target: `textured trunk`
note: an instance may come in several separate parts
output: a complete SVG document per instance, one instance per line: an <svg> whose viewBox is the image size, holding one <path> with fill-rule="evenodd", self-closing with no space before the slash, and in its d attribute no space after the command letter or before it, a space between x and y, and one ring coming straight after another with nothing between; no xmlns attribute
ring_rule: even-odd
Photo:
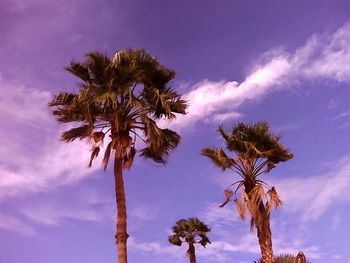
<svg viewBox="0 0 350 263"><path fill-rule="evenodd" d="M190 263L196 263L195 250L194 244L191 244L190 242L189 246L188 253L190 261Z"/></svg>
<svg viewBox="0 0 350 263"><path fill-rule="evenodd" d="M263 215L262 213L258 221L256 221L257 230L257 234L260 247L262 256L262 262L265 263L274 263L273 251L272 246L272 236L270 226L269 217L270 216L265 213Z"/></svg>
<svg viewBox="0 0 350 263"><path fill-rule="evenodd" d="M123 174L122 160L116 157L114 163L115 187L116 200L117 208L117 217L116 234L115 239L116 237L117 251L117 263L127 263L127 240L128 236L127 231L127 220L126 205L124 185Z"/></svg>

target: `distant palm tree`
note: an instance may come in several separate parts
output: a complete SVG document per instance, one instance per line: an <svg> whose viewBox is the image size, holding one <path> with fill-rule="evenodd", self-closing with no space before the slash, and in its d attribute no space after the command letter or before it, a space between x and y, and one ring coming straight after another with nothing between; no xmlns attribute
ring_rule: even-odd
<svg viewBox="0 0 350 263"><path fill-rule="evenodd" d="M302 252L299 252L297 256L293 256L289 254L286 254L275 257L275 263L311 263L311 262L307 260ZM254 263L261 263L263 262L262 259L261 259L254 261Z"/></svg>
<svg viewBox="0 0 350 263"><path fill-rule="evenodd" d="M207 156L215 165L224 170L229 169L235 172L241 179L233 183L229 189L225 189L226 201L220 206L222 207L231 201L232 196L240 217L244 219L248 213L251 217L251 230L255 226L257 229L257 234L262 255L263 263L269 263L274 262L272 246L272 239L270 227L270 212L272 208L276 208L281 205L281 201L274 187L265 192L266 183L260 179L260 176L272 170L277 163L286 161L294 157L290 152L279 143L279 138L270 133L268 124L265 122L261 122L251 125L240 123L233 127L232 132L228 135L221 126L218 130L226 142L226 148L233 153L233 157L228 156L222 148L203 148L202 155ZM239 188L243 190L239 196L238 192ZM234 192L230 188L236 186Z"/></svg>
<svg viewBox="0 0 350 263"><path fill-rule="evenodd" d="M117 226L116 239L119 263L127 263L127 217L123 175L123 169L129 169L132 165L135 155L137 151L135 147L137 138L144 142L145 147L140 150L140 155L146 158L150 158L159 163L166 163L167 155L179 145L180 137L175 131L158 127L155 121L161 118L171 119L175 118L175 113L185 114L187 103L181 99L181 96L169 87L169 81L174 78L175 72L163 66L153 57L143 50L126 50L117 52L114 58L110 59L104 54L97 52L88 53L84 62L73 62L65 69L81 80L80 88L77 93L61 92L48 104L55 109L53 113L61 123L76 122L78 126L62 133L62 140L69 142L79 139L88 139L92 145L89 167L98 155L103 142L109 132L107 147L104 152L103 167L106 170L110 156L114 156L114 170L117 211Z"/></svg>
<svg viewBox="0 0 350 263"><path fill-rule="evenodd" d="M187 242L189 247L186 254L189 256L190 263L196 263L195 249L194 245L198 243L204 247L210 242L209 238L207 237L207 233L210 232L210 228L202 222L197 218L190 218L186 219L182 219L176 222L176 223L172 228L173 235L169 236L168 240L171 244L181 246L183 242Z"/></svg>

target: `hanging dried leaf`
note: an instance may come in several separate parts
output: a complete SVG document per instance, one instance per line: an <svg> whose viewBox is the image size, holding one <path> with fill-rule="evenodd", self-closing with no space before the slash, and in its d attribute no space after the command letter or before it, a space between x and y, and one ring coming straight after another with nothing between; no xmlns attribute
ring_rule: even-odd
<svg viewBox="0 0 350 263"><path fill-rule="evenodd" d="M124 159L123 168L130 169L133 163L134 158L136 153L136 151L134 147L132 147L129 151L128 153Z"/></svg>
<svg viewBox="0 0 350 263"><path fill-rule="evenodd" d="M93 146L91 155L89 163L89 165L87 166L91 167L92 165L92 161L98 156L100 149L99 147L94 147Z"/></svg>
<svg viewBox="0 0 350 263"><path fill-rule="evenodd" d="M225 188L224 193L227 199L230 199L232 197L233 193L230 189L226 189Z"/></svg>
<svg viewBox="0 0 350 263"><path fill-rule="evenodd" d="M252 206L256 207L262 202L265 195L266 195L264 190L263 186L259 185L256 185L249 194L250 198L250 202Z"/></svg>
<svg viewBox="0 0 350 263"><path fill-rule="evenodd" d="M93 132L91 135L91 137L96 144L100 142L103 142L104 136L105 138L105 133L103 132Z"/></svg>
<svg viewBox="0 0 350 263"><path fill-rule="evenodd" d="M109 160L112 149L113 142L111 141L108 145L105 151L104 156L102 163L102 166L104 170L106 170L108 165Z"/></svg>
<svg viewBox="0 0 350 263"><path fill-rule="evenodd" d="M230 203L230 198L232 197L233 193L231 190L227 189L225 189L224 192L226 199L219 207L224 207L229 201Z"/></svg>
<svg viewBox="0 0 350 263"><path fill-rule="evenodd" d="M245 203L237 199L234 200L235 206L240 217L240 218L244 220L246 218L247 212L247 207Z"/></svg>
<svg viewBox="0 0 350 263"><path fill-rule="evenodd" d="M271 189L267 191L267 195L269 196L270 200L271 207L274 209L278 208L282 203L282 200L280 199L278 194L275 188L276 187L272 187Z"/></svg>

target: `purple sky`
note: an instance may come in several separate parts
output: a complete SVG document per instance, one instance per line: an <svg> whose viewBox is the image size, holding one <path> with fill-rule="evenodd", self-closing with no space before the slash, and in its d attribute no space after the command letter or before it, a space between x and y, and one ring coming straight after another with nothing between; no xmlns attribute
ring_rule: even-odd
<svg viewBox="0 0 350 263"><path fill-rule="evenodd" d="M350 1L238 1L98 0L0 0L0 263L77 263L115 262L115 205L111 168L105 174L97 161L92 169L87 169L89 147L83 142L65 144L58 141L63 128L55 122L46 105L55 93L62 90L76 90L77 80L62 69L73 59L80 60L87 51L98 50L111 56L119 49L144 47L162 62L178 73L172 85L190 101L189 114L176 120L170 125L182 135L182 143L172 155L166 168L139 158L131 171L125 173L129 222L129 261L146 263L187 262L184 247L172 247L167 241L171 227L178 219L197 216L212 228L211 245L198 251L198 263L226 262L251 263L260 255L255 233L250 233L248 223L239 220L233 207L217 208L223 198L223 189L236 180L234 175L222 172L199 154L201 148L224 144L215 129L222 123L228 129L238 121L252 122L266 120L295 155L294 159L281 165L264 179L276 187L284 202L283 207L272 214L273 241L276 253L304 251L314 263L349 262L350 178L350 105Z"/></svg>

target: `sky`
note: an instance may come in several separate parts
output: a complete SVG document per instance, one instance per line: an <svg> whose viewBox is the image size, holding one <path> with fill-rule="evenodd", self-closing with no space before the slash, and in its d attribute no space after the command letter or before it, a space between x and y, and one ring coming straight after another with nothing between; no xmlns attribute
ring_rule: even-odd
<svg viewBox="0 0 350 263"><path fill-rule="evenodd" d="M166 124L183 136L180 146L172 153L165 167L137 157L132 169L125 173L128 216L128 262L156 263L171 262L175 263L188 262L185 247L174 247L166 241L176 220L196 216L211 227L209 237L212 242L206 249L197 249L198 263L224 262L251 263L260 256L255 232L249 232L249 223L239 219L233 206L218 207L224 199L223 190L238 178L235 174L220 171L199 153L203 147L225 145L216 130L220 124L228 130L238 122L251 123L264 120L270 124L272 132L281 137L281 141L296 156L262 177L270 185L275 186L283 201L283 206L271 214L271 224L275 254L304 252L313 263L350 262L350 232L348 223L350 219L350 105L350 2L344 0L276 1L143 0L0 0L0 263L77 263L115 262L116 254L114 239L116 214L112 168L103 173L98 159L92 168L87 168L90 153L88 144L80 141L68 144L59 141L59 136L67 127L56 123L47 104L58 91L77 91L78 80L62 69L73 60L82 60L88 51L101 51L112 57L119 49L144 48L177 73L172 85L189 103L188 114Z"/></svg>

